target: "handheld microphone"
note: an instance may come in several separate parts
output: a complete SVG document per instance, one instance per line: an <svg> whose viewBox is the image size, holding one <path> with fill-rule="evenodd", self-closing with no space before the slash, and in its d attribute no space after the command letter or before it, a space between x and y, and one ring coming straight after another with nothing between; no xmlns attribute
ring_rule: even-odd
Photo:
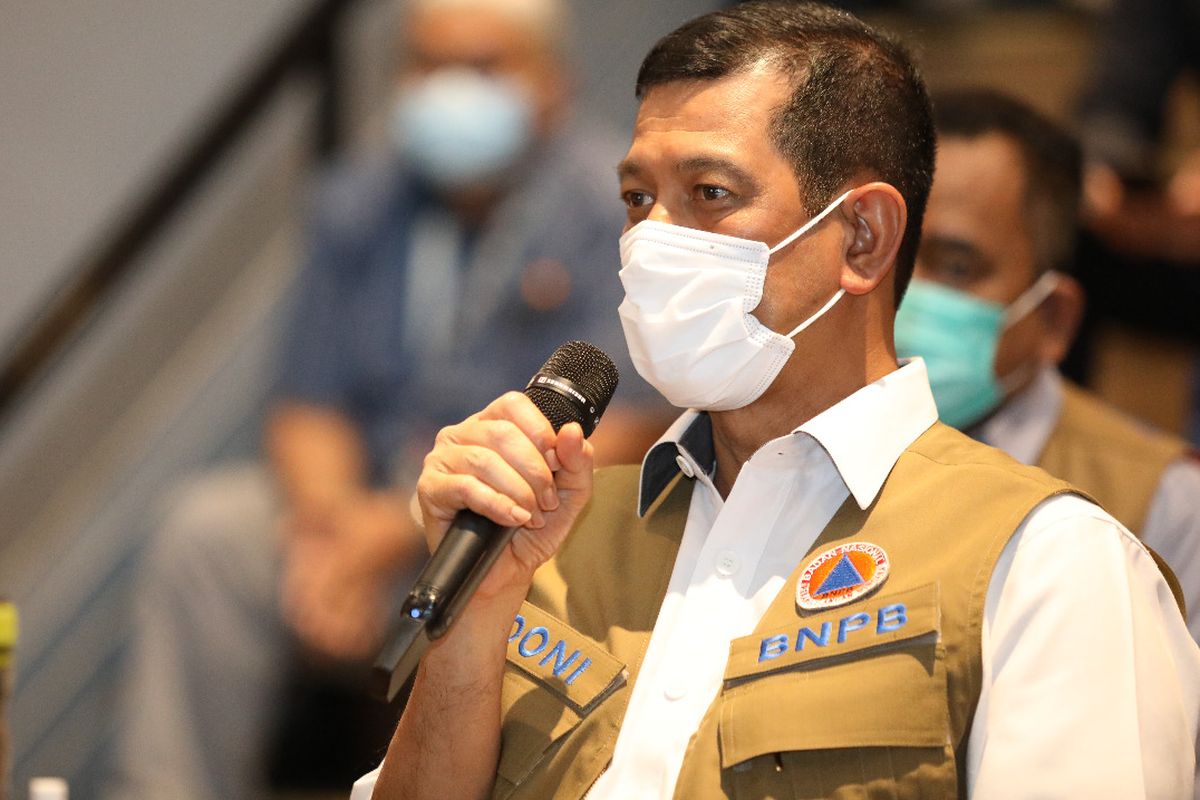
<svg viewBox="0 0 1200 800"><path fill-rule="evenodd" d="M430 643L445 634L497 559L507 547L517 528L501 526L466 508L457 514L452 524L416 580L403 605L399 629L380 654L373 668L372 691L379 697L391 701L412 674ZM551 423L556 432L569 422L579 422L585 436L591 436L618 384L618 373L610 358L595 346L581 341L568 341L555 350L523 391Z"/></svg>

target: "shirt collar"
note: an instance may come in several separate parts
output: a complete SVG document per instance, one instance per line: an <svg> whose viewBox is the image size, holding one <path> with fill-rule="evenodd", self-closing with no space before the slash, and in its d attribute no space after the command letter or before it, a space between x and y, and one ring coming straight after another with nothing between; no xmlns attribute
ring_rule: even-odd
<svg viewBox="0 0 1200 800"><path fill-rule="evenodd" d="M638 510L639 516L644 516L653 502L681 470L677 459L684 454L697 464L715 465L715 452L712 440L711 423L708 414L689 409L678 418L649 450L643 460L640 481Z"/></svg>
<svg viewBox="0 0 1200 800"><path fill-rule="evenodd" d="M1007 401L983 423L971 432L974 438L1004 451L1021 463L1032 464L1039 458L1059 418L1063 396L1062 379L1055 368L1047 366L1041 369L1027 388Z"/></svg>
<svg viewBox="0 0 1200 800"><path fill-rule="evenodd" d="M855 392L801 425L789 434L805 433L814 438L828 454L859 507L864 509L873 502L883 483L903 451L937 420L937 414L923 360L916 358L902 362L900 368ZM649 507L681 469L676 458L683 453L699 466L715 464L711 425L707 414L689 411L682 414L651 449L643 460L639 496L639 515L644 515Z"/></svg>

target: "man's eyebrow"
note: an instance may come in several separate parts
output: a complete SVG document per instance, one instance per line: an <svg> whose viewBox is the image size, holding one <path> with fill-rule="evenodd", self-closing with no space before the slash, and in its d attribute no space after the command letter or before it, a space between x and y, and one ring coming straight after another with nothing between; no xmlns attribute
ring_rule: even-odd
<svg viewBox="0 0 1200 800"><path fill-rule="evenodd" d="M695 156L683 160L677 163L675 169L680 172L699 172L706 171L725 174L734 180L757 190L758 183L748 171L729 160L714 156Z"/></svg>
<svg viewBox="0 0 1200 800"><path fill-rule="evenodd" d="M969 240L955 236L923 235L920 242L920 249L937 250L971 258L988 267L992 267L992 261L982 250Z"/></svg>
<svg viewBox="0 0 1200 800"><path fill-rule="evenodd" d="M972 243L966 239L951 235L940 235L932 234L930 235L924 235L921 240L921 244L939 248L963 253L974 254L980 254L979 249Z"/></svg>
<svg viewBox="0 0 1200 800"><path fill-rule="evenodd" d="M638 177L644 173L643 167L637 162L631 159L623 159L617 166L616 170L619 178L634 177Z"/></svg>
<svg viewBox="0 0 1200 800"><path fill-rule="evenodd" d="M731 161L723 158L712 156L694 156L678 162L675 166L675 170L679 172L697 172L706 171L723 174L744 185L748 186L753 190L758 189L758 183L749 172ZM645 173L644 166L632 159L624 159L617 167L618 178L634 178L639 177Z"/></svg>

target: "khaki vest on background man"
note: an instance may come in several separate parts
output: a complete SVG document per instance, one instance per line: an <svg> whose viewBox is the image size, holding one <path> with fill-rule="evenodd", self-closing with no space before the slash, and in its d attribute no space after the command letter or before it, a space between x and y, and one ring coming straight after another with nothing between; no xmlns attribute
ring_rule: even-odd
<svg viewBox="0 0 1200 800"><path fill-rule="evenodd" d="M1170 464L1187 454L1188 446L1184 441L1142 425L1075 386L1064 382L1062 407L1054 428L1037 462L1039 467L1089 492L1115 517L1137 536L1143 530L1150 507L1163 473Z"/></svg>
<svg viewBox="0 0 1200 800"><path fill-rule="evenodd" d="M988 584L999 554L1030 511L1046 497L1075 490L1035 468L1028 467L937 423L902 454L872 506L864 511L848 498L769 607L753 634L732 642L723 685L688 747L676 791L676 798L844 798L870 796L937 798L965 795L962 758L981 683L981 627ZM535 800L582 798L611 760L620 725L671 574L689 509L692 482L676 477L641 520L637 516L638 468L623 467L599 471L593 500L558 555L540 570L511 634L502 700L502 745L493 797ZM891 562L890 575L878 589L846 605L817 611L801 610L795 602L797 582L804 567L830 547L855 540L882 546Z"/></svg>

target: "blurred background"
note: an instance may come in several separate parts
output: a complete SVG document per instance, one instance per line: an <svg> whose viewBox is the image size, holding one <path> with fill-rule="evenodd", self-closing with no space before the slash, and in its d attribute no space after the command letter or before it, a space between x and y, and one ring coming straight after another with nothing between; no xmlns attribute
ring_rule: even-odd
<svg viewBox="0 0 1200 800"><path fill-rule="evenodd" d="M0 594L16 601L22 618L13 692L7 703L14 798L34 775L63 775L77 798L100 797L121 721L115 709L131 633L131 591L144 544L163 518L166 495L187 475L211 463L255 456L301 254L304 207L314 176L333 163L387 147L387 108L394 85L398 17L396 0L153 0L62 1L51 3L3 3L0 22ZM1068 371L1120 407L1196 442L1197 267L1200 237L1187 238L1199 217L1186 213L1165 233L1153 198L1200 140L1200 111L1194 79L1183 56L1151 77L1170 91L1142 93L1163 119L1153 128L1151 164L1115 165L1126 189L1146 198L1141 217L1111 212L1102 239L1129 258L1106 258L1088 286L1092 303L1085 337ZM933 88L983 83L1009 90L1079 131L1088 83L1104 83L1097 59L1098 32L1111 8L1101 0L1075 3L946 1L851 5L852 9L907 39ZM575 110L626 135L636 110L632 87L637 65L653 41L686 19L722 5L709 0L574 0ZM288 777L290 755L276 752L275 779L280 795L330 788ZM1128 193L1113 201L1100 175L1094 196L1120 210ZM1160 12L1134 4L1146 18Z"/></svg>

